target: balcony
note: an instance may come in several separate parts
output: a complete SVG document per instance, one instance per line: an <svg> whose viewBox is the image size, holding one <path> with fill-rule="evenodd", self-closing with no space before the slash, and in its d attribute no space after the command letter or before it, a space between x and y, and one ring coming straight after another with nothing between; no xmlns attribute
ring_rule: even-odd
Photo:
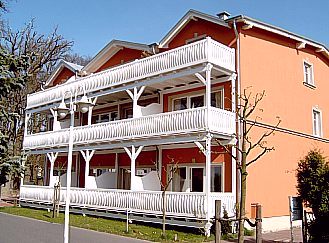
<svg viewBox="0 0 329 243"><path fill-rule="evenodd" d="M162 214L162 191L135 191L112 189L94 189L72 188L70 197L71 203L71 207L85 209L112 211L124 211L128 210L132 213L138 213L158 215ZM185 217L197 219L205 219L206 211L206 194L201 192L173 192L167 191L166 213L168 217ZM32 203L42 205L51 205L53 201L54 188L42 186L29 186L23 185L20 191L20 202ZM214 217L214 208L215 200L220 200L230 216L234 215L234 209L235 201L232 193L211 193L210 199L211 209L211 217ZM66 194L66 188L61 188L60 204L64 206Z"/></svg>
<svg viewBox="0 0 329 243"><path fill-rule="evenodd" d="M87 145L91 147L94 144L104 144L110 148L112 143L121 143L126 140L129 141L133 140L148 141L155 139L176 136L190 136L193 134L201 134L208 131L222 136L231 137L235 132L235 114L231 112L222 109L211 107L208 114L206 107L195 108L140 117L97 124L86 126L75 127L73 131L74 146L80 146ZM25 136L23 147L26 150L36 150L48 148L67 147L69 142L69 129L63 129L58 131L54 131L35 134ZM207 119L209 113L209 127Z"/></svg>
<svg viewBox="0 0 329 243"><path fill-rule="evenodd" d="M211 63L220 70L225 73L233 73L235 70L235 53L234 49L230 48L215 41L210 38L206 39L174 49L142 59L141 59L81 78L74 81L50 88L49 89L28 95L27 100L27 105L26 109L31 109L52 104L60 101L66 92L70 91L72 94L81 95L86 92L89 97L96 96L96 92L102 92L124 85L132 84L168 73L172 72L176 72L180 70L193 67L207 63Z"/></svg>

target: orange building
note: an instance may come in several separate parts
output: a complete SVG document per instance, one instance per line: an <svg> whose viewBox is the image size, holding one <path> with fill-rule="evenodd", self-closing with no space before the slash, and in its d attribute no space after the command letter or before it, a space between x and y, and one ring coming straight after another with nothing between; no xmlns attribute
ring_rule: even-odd
<svg viewBox="0 0 329 243"><path fill-rule="evenodd" d="M54 87L29 95L27 101L26 122L34 112L47 114L52 118L47 132L35 133L25 129L24 149L29 154L47 154L48 160L45 175L47 179L44 186L22 185L21 190L21 203L32 206L36 203L46 206L52 201L52 188L61 174L62 185L66 186L66 174L72 176L71 203L75 207L91 208L90 213L95 211L118 217L124 217L127 209L131 210L131 217L136 220L161 222L161 188L169 183L167 197L168 223L197 227L203 222L207 231L214 216L214 200L220 200L230 215L235 216L235 206L240 194L240 176L237 166L241 157L235 146L241 146L241 126L237 114L241 95L246 90L254 95L264 91L266 95L257 108L253 117L247 122L252 123L256 117L261 117L254 124L250 137L255 142L263 133L276 126L278 116L281 121L274 135L267 139L267 145L276 149L262 157L248 168L247 195L247 212L250 217L252 203L260 203L263 207L263 223L264 231L289 228L288 196L296 195L295 169L298 161L311 149L316 147L329 154L328 140L326 134L329 117L328 99L325 93L328 89L329 59L328 49L324 45L282 29L244 16L231 17L226 11L214 17L191 9L164 37L159 43L149 45L113 40L105 47L84 67L70 74L67 67L59 67L47 83ZM231 145L231 153L236 156L236 160L224 150L223 145ZM66 116L65 103L70 105L71 118ZM66 173L68 167L73 168L70 173ZM69 80L62 83L64 77Z"/></svg>

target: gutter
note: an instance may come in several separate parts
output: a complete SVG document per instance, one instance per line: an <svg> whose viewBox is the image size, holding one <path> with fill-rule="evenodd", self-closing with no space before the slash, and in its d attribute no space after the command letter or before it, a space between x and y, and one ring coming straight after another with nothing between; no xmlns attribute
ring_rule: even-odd
<svg viewBox="0 0 329 243"><path fill-rule="evenodd" d="M241 93L241 89L240 60L240 40L236 25L236 21L234 18L233 23L233 28L237 45L236 53L237 63L236 61L237 67L237 83L236 87L237 101L237 107L240 107L240 100L239 98ZM241 195L241 177L240 172L239 174L237 169L236 178L236 201L237 205L240 201ZM241 131L241 125L239 121L238 116L236 116L237 122L236 120L237 126L237 137L238 145L241 151L241 135L240 137ZM235 149L237 154L236 155L238 159L236 162L240 164L241 159L241 155L239 152L237 153L238 149Z"/></svg>

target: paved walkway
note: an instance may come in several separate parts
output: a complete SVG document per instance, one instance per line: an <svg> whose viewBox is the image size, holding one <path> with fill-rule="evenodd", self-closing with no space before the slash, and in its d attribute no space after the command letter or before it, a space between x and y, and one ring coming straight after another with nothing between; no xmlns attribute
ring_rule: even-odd
<svg viewBox="0 0 329 243"><path fill-rule="evenodd" d="M285 230L277 232L272 232L263 234L263 242L266 243L275 243L290 242L291 236L290 230ZM294 237L294 241L295 243L299 243L302 242L302 233L301 228L294 228L293 231ZM246 237L245 240L246 243L249 243L256 242L254 237ZM223 243L235 242L237 241L220 241Z"/></svg>
<svg viewBox="0 0 329 243"><path fill-rule="evenodd" d="M63 225L59 224L50 223L33 219L1 213L0 214L0 243L15 243L19 242L30 243L63 243ZM121 242L130 243L142 243L146 241L109 234L88 230L71 227L70 230L70 243L88 243L92 242L103 243L117 243Z"/></svg>

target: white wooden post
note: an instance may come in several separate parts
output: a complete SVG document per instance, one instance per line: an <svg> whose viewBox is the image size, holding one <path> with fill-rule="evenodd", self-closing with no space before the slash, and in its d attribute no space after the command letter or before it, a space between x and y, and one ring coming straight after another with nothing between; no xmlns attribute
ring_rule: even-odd
<svg viewBox="0 0 329 243"><path fill-rule="evenodd" d="M31 117L31 113L26 113L25 118L25 123L24 132L24 136L28 135L28 124L29 120Z"/></svg>
<svg viewBox="0 0 329 243"><path fill-rule="evenodd" d="M160 170L159 175L159 179L162 180L162 146L158 146L158 170ZM160 182L161 184L161 181Z"/></svg>
<svg viewBox="0 0 329 243"><path fill-rule="evenodd" d="M115 156L115 188L118 189L118 178L119 168L118 153L116 153Z"/></svg>
<svg viewBox="0 0 329 243"><path fill-rule="evenodd" d="M88 111L88 125L91 125L92 121L92 111L97 101L97 97L92 100L91 98L90 101L90 102L93 104L89 106Z"/></svg>
<svg viewBox="0 0 329 243"><path fill-rule="evenodd" d="M210 191L211 183L211 142L212 136L209 132L206 136L205 142L205 146L203 146L200 142L196 141L194 142L200 150L205 155L206 163L206 168L204 187L206 195L205 204L206 218L207 222L205 225L205 234L210 237L210 229L212 224L210 220L213 215L211 214L212 208L210 194L211 196L211 189Z"/></svg>
<svg viewBox="0 0 329 243"><path fill-rule="evenodd" d="M50 110L53 116L53 131L57 131L61 129L60 122L58 120L58 114L57 110L55 110L51 108Z"/></svg>
<svg viewBox="0 0 329 243"><path fill-rule="evenodd" d="M47 156L50 162L51 167L50 165L49 183L49 187L52 187L54 184L55 183L53 173L54 169L54 165L56 158L57 160L58 152L55 153L53 152L50 153L47 153Z"/></svg>
<svg viewBox="0 0 329 243"><path fill-rule="evenodd" d="M141 146L136 150L135 146L133 144L131 147L131 152L127 147L123 147L130 158L131 160L131 187L130 185L131 190L135 191L138 190L137 184L135 179L136 177L136 159L142 150L143 148L143 146Z"/></svg>
<svg viewBox="0 0 329 243"><path fill-rule="evenodd" d="M133 118L134 118L139 116L138 109L138 100L143 92L145 88L145 86L142 86L138 91L137 87L134 87L133 92L129 90L126 90L126 91L133 101Z"/></svg>
<svg viewBox="0 0 329 243"><path fill-rule="evenodd" d="M95 150L86 150L84 151L82 150L80 151L84 159L86 164L85 165L85 188L88 188L87 184L89 175L90 163L90 161L95 152Z"/></svg>

